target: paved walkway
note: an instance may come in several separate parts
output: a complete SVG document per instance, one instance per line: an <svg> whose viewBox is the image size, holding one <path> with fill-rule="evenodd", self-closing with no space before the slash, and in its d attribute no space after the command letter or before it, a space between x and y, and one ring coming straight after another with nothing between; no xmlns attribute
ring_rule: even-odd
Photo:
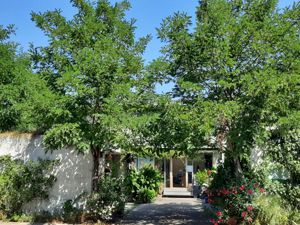
<svg viewBox="0 0 300 225"><path fill-rule="evenodd" d="M208 218L202 217L199 215L203 213L203 209L204 205L209 205L204 203L204 200L199 199L195 198L157 198L155 202L150 204L140 204L135 208L119 222L116 224L136 224L141 225L148 224L146 225L157 224L173 224L204 225L210 225L213 224L209 222Z"/></svg>

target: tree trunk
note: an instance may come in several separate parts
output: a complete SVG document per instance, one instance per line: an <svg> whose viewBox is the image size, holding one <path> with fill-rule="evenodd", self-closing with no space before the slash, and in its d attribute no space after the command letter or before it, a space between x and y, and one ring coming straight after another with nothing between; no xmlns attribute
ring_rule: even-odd
<svg viewBox="0 0 300 225"><path fill-rule="evenodd" d="M235 148L235 143L230 141L229 139L228 142L228 143L232 153L230 157L231 157L232 163L232 173L233 177L237 178L236 177L242 172L242 170L241 164L239 158L238 156L235 160L233 154L234 153L236 149Z"/></svg>
<svg viewBox="0 0 300 225"><path fill-rule="evenodd" d="M234 158L232 159L233 163L233 177L237 178L236 177L242 172L242 170L239 158L234 159Z"/></svg>
<svg viewBox="0 0 300 225"><path fill-rule="evenodd" d="M99 175L99 160L98 158L94 158L93 162L94 160L93 176L94 174L93 181L93 191L96 192L98 191L98 186L97 179Z"/></svg>
<svg viewBox="0 0 300 225"><path fill-rule="evenodd" d="M93 157L93 165L94 163L93 172L93 191L96 192L98 191L98 186L97 179L99 176L99 168L100 162L99 164L99 159L102 158L102 152L100 148L95 146L91 145L91 153Z"/></svg>

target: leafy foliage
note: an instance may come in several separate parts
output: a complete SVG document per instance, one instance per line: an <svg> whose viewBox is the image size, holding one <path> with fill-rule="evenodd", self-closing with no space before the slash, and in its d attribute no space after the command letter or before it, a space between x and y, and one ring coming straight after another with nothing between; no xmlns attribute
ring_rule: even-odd
<svg viewBox="0 0 300 225"><path fill-rule="evenodd" d="M194 129L191 133L191 137L186 137L184 141L188 147L187 152L192 152L208 144L213 147L219 147L231 161L232 175L235 176L243 170L248 168L250 163L249 157L257 142L263 146L267 144L263 140L271 136L270 127L293 124L294 128L299 128L299 63L298 56L300 52L299 37L299 2L281 11L277 8L277 1L271 0L232 1L228 0L200 0L196 13L196 25L190 31L191 17L184 13L176 13L163 20L161 27L157 29L159 38L167 44L161 50L163 56L153 61L149 69L152 82L175 82L175 87L172 92L173 97L178 97L181 105L187 109L181 111L182 115L177 117L195 118L190 123ZM216 141L211 141L211 134L215 137ZM198 134L199 138L193 138L193 134ZM177 120L170 123L176 124Z"/></svg>
<svg viewBox="0 0 300 225"><path fill-rule="evenodd" d="M214 167L213 166L212 170L206 169L205 170L201 172L199 169L198 172L194 174L194 177L198 179L199 184L200 188L204 184L210 185L211 184L210 179L216 172L216 168Z"/></svg>
<svg viewBox="0 0 300 225"><path fill-rule="evenodd" d="M126 189L126 195L132 198L137 202L140 203L149 203L154 199L152 198L156 197L163 177L161 171L157 170L151 165L144 165L139 171L137 174L135 167L131 168L125 179L124 185Z"/></svg>
<svg viewBox="0 0 300 225"><path fill-rule="evenodd" d="M94 178L98 181L99 191L95 192L88 196L86 205L87 211L87 215L91 216L93 219L97 219L108 220L112 218L112 213L119 211L124 211L126 199L121 189L123 185L123 179L118 177L119 178L113 177L111 173L107 173L98 178Z"/></svg>
<svg viewBox="0 0 300 225"><path fill-rule="evenodd" d="M0 110L0 132L13 131L39 133L43 133L49 126L44 119L45 118L49 108L53 107L53 100L55 99L55 95L46 87L46 83L41 79L39 75L33 72L31 66L31 61L28 53L23 52L22 48L19 48L19 44L7 40L11 34L15 34L14 25L10 25L6 29L0 28Z"/></svg>
<svg viewBox="0 0 300 225"><path fill-rule="evenodd" d="M118 134L124 133L125 127L123 122L132 115L126 112L128 99L134 95L132 91L135 87L137 78L144 68L142 57L146 45L151 37L141 38L136 42L134 38L134 19L130 21L125 20L125 11L130 8L129 2L125 1L112 5L106 0L100 0L93 3L83 0L72 0L73 6L79 10L70 21L65 18L60 10L50 11L43 13L31 13L32 19L36 24L43 31L49 39L49 46L36 48L32 46L31 53L38 73L46 80L48 86L61 96L55 101L55 105L48 113L46 119L53 124L52 129L46 132L43 140L47 151L52 151L65 147L74 146L79 154L84 154L91 151L94 161L94 176L98 176L99 159L104 151L119 147L116 140ZM98 190L96 182L93 190Z"/></svg>
<svg viewBox="0 0 300 225"><path fill-rule="evenodd" d="M267 225L268 224L272 225L279 224L298 224L300 221L299 215L299 211L294 209L292 209L290 204L286 205L282 205L282 198L277 195L263 195L254 203L254 207L258 209L257 220L256 218L257 224L263 224Z"/></svg>
<svg viewBox="0 0 300 225"><path fill-rule="evenodd" d="M47 174L53 166L58 165L59 161L52 161L48 160L38 159L38 162L29 161L24 163L22 160L17 159L13 160L11 156L7 155L0 157L0 197L1 195L0 204L0 210L2 210L7 214L13 214L18 213L23 205L29 202L38 197L44 199L48 199L48 192L53 185L56 180L55 176L51 174Z"/></svg>
<svg viewBox="0 0 300 225"><path fill-rule="evenodd" d="M245 221L252 222L250 221L257 217L258 208L254 208L254 203L265 191L262 184L258 182L261 180L257 179L255 174L253 171L249 172L243 172L235 178L232 177L231 168L232 167L221 164L217 169L217 172L212 174L213 180L208 190L206 191L209 197L208 202L223 209L221 214L222 215L214 218L218 221L222 220L228 221L231 216L236 216L236 220L241 221L239 222ZM265 176L262 180L266 180Z"/></svg>

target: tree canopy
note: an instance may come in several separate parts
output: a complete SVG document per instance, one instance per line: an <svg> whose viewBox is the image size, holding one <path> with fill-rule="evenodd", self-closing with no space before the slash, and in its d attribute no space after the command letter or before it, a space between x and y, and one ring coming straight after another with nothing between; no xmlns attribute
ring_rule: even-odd
<svg viewBox="0 0 300 225"><path fill-rule="evenodd" d="M6 28L0 27L0 107L0 132L12 131L27 132L41 132L50 127L42 121L44 113L49 106L49 100L52 99L52 94L46 86L46 84L38 75L34 73L31 67L31 60L29 54L24 52L22 48L19 47L19 44L12 41L8 41L10 35L15 34L15 30L14 25L10 25Z"/></svg>
<svg viewBox="0 0 300 225"><path fill-rule="evenodd" d="M107 0L101 0L94 3L83 0L71 0L73 6L77 8L79 12L69 21L62 15L60 10L50 11L43 13L32 13L32 20L36 22L36 26L42 29L49 38L49 46L36 48L32 46L31 51L35 63L35 67L42 78L47 81L48 86L60 96L55 102L55 107L51 108L46 117L54 126L44 134L44 142L46 149L51 151L74 145L78 153L84 153L91 152L94 159L94 176L98 176L99 159L106 150L118 148L115 142L116 137L124 131L122 124L122 117L126 115L125 110L126 98L133 93L137 77L144 69L142 57L146 45L150 38L149 36L135 40L134 31L135 20L128 21L124 19L125 13L131 6L126 0L111 6Z"/></svg>
<svg viewBox="0 0 300 225"><path fill-rule="evenodd" d="M281 10L277 6L278 1L272 0L200 0L196 13L196 24L192 28L191 17L184 13L176 13L162 21L161 27L157 29L159 38L167 44L161 50L163 56L153 61L149 69L152 81L173 81L175 86L171 94L179 99L178 102L187 109L182 111L182 115L192 114L197 118L199 123L190 130L191 134L195 134L197 130L209 133L217 139L213 142L209 140L209 135L199 136L212 146L218 146L221 151L226 153L226 157L231 160L235 174L243 168L248 168L251 151L257 144L266 145L271 135L275 130L283 132L291 127L299 128L299 86L300 82L299 71L299 55L300 51L299 38L299 3ZM199 149L199 140L190 142L191 150Z"/></svg>

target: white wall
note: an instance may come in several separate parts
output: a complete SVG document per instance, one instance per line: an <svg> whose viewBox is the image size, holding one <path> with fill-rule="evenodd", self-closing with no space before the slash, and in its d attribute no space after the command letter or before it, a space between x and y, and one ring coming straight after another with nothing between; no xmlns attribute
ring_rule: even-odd
<svg viewBox="0 0 300 225"><path fill-rule="evenodd" d="M32 160L37 161L38 157L43 158L48 158L52 160L56 159L60 159L60 165L54 168L54 169L51 173L58 177L49 193L49 200L41 200L37 199L23 207L23 210L28 213L37 212L44 210L51 212L55 209L60 209L66 200L75 198L83 192L90 193L92 188L92 177L93 161L92 156L90 153L86 155L77 155L73 150L65 149L54 151L53 154L49 153L45 154L43 149L42 138L41 136L20 135L16 136L2 134L0 137L0 156L9 154L15 158L19 158L25 161ZM103 158L100 163L103 167Z"/></svg>
<svg viewBox="0 0 300 225"><path fill-rule="evenodd" d="M254 168L261 164L262 163L264 159L263 160L264 156L264 149L262 148L257 147L259 146L255 146L254 149L251 150L250 161L251 159L251 164L252 168Z"/></svg>

